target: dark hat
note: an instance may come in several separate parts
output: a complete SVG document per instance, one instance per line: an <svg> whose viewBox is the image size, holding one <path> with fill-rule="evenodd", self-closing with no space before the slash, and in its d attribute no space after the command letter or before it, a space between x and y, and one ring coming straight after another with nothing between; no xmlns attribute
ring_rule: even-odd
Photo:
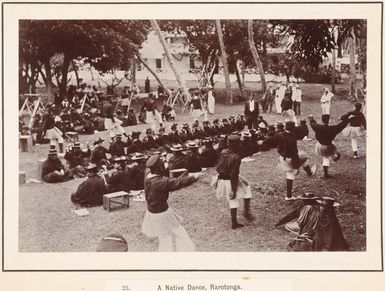
<svg viewBox="0 0 385 291"><path fill-rule="evenodd" d="M232 142L238 141L240 140L240 136L237 134L233 134L229 135L227 139Z"/></svg>
<svg viewBox="0 0 385 291"><path fill-rule="evenodd" d="M100 144L100 143L104 142L104 139L103 139L99 137L96 141L93 142L94 145Z"/></svg>
<svg viewBox="0 0 385 291"><path fill-rule="evenodd" d="M125 240L123 236L115 234L110 234L101 241L98 246L96 250L96 252L127 252L128 248L127 245L127 241Z"/></svg>
<svg viewBox="0 0 385 291"><path fill-rule="evenodd" d="M302 124L306 124L306 119L301 119L300 122Z"/></svg>
<svg viewBox="0 0 385 291"><path fill-rule="evenodd" d="M146 163L146 167L150 168L154 166L159 160L159 155L157 154L152 155L149 159L148 159Z"/></svg>
<svg viewBox="0 0 385 291"><path fill-rule="evenodd" d="M80 142L77 141L75 142L73 147L76 148L80 148L81 146Z"/></svg>
<svg viewBox="0 0 385 291"><path fill-rule="evenodd" d="M173 146L169 149L172 151L179 152L179 151L183 151L183 149L182 145L178 144Z"/></svg>
<svg viewBox="0 0 385 291"><path fill-rule="evenodd" d="M173 123L171 126L171 129L176 129L178 124L177 123Z"/></svg>
<svg viewBox="0 0 385 291"><path fill-rule="evenodd" d="M236 117L234 115L230 115L229 118L230 119L234 119Z"/></svg>
<svg viewBox="0 0 385 291"><path fill-rule="evenodd" d="M141 133L137 131L133 131L131 134L131 136L133 139L138 138L139 138L140 134Z"/></svg>
<svg viewBox="0 0 385 291"><path fill-rule="evenodd" d="M303 195L297 196L298 199L305 200L315 200L320 198L318 196L317 198L314 194L310 193L304 193Z"/></svg>
<svg viewBox="0 0 385 291"><path fill-rule="evenodd" d="M224 118L223 120L222 118L222 123L228 123L229 122L228 119Z"/></svg>
<svg viewBox="0 0 385 291"><path fill-rule="evenodd" d="M284 126L282 122L277 122L276 126L279 127L283 127Z"/></svg>
<svg viewBox="0 0 385 291"><path fill-rule="evenodd" d="M148 128L146 131L146 133L152 133L153 132L151 128Z"/></svg>
<svg viewBox="0 0 385 291"><path fill-rule="evenodd" d="M50 149L55 149L57 147L54 145L50 145Z"/></svg>
<svg viewBox="0 0 385 291"><path fill-rule="evenodd" d="M57 150L55 149L50 149L48 155L57 155Z"/></svg>
<svg viewBox="0 0 385 291"><path fill-rule="evenodd" d="M194 142L188 142L187 145L188 148L191 149L199 148L199 146Z"/></svg>
<svg viewBox="0 0 385 291"><path fill-rule="evenodd" d="M285 129L288 131L293 131L295 127L295 123L292 121L287 121L285 124Z"/></svg>
<svg viewBox="0 0 385 291"><path fill-rule="evenodd" d="M131 160L141 160L145 159L145 156L141 153L135 153L131 156Z"/></svg>
<svg viewBox="0 0 385 291"><path fill-rule="evenodd" d="M96 167L98 166L94 165L96 164L90 163L88 165L83 168L88 171L98 168Z"/></svg>
<svg viewBox="0 0 385 291"><path fill-rule="evenodd" d="M316 200L318 204L322 205L323 206L327 206L325 207L329 206L332 207L330 206L336 207L340 206L340 203L336 202L334 198L324 196L324 197L321 198Z"/></svg>
<svg viewBox="0 0 385 291"><path fill-rule="evenodd" d="M330 119L330 115L328 114L323 114L321 117L323 123L329 123Z"/></svg>
<svg viewBox="0 0 385 291"><path fill-rule="evenodd" d="M202 122L204 123L202 124L209 124L211 122L207 120Z"/></svg>
<svg viewBox="0 0 385 291"><path fill-rule="evenodd" d="M161 131L165 132L165 128L164 127L160 127L159 129L159 133Z"/></svg>
<svg viewBox="0 0 385 291"><path fill-rule="evenodd" d="M354 104L354 106L356 109L357 110L361 110L362 108L362 104L358 102Z"/></svg>
<svg viewBox="0 0 385 291"><path fill-rule="evenodd" d="M219 123L219 119L214 119L213 121L214 125L215 123Z"/></svg>

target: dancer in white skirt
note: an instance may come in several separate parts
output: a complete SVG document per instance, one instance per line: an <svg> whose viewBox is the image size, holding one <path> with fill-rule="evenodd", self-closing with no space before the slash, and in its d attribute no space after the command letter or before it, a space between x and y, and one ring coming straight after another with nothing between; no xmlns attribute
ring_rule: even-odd
<svg viewBox="0 0 385 291"><path fill-rule="evenodd" d="M42 118L43 136L50 140L50 145L55 145L55 141L57 141L59 146L60 153L63 153L64 150L63 147L64 140L62 136L63 133L55 126L55 119L51 109L53 109L55 105L53 104L48 104L46 108L47 108L45 113L44 113Z"/></svg>
<svg viewBox="0 0 385 291"><path fill-rule="evenodd" d="M158 125L159 123L159 127L163 127L163 120L161 115L157 109L156 106L155 102L152 98L153 96L151 92L148 97L145 101L141 109L141 113L144 109L146 113L146 118L145 122L150 125L152 130L155 131L157 123Z"/></svg>
<svg viewBox="0 0 385 291"><path fill-rule="evenodd" d="M285 122L285 130L281 132L276 134L272 137L270 139L272 143L277 145L278 153L280 154L279 161L279 165L282 170L286 173L286 195L285 200L287 201L296 200L297 198L292 195L292 188L295 177L299 172L301 165L309 177L313 176L316 171L316 165L310 168L308 161L309 157L305 151L298 151L297 144L297 137L295 131L295 123L291 121Z"/></svg>
<svg viewBox="0 0 385 291"><path fill-rule="evenodd" d="M203 116L204 117L204 121L208 120L207 116L207 112L206 109L203 109L201 101L198 95L194 95L192 99L188 105L191 109L191 115L194 120L194 123L197 119L198 121L198 117Z"/></svg>
<svg viewBox="0 0 385 291"><path fill-rule="evenodd" d="M315 133L316 138L317 142L315 147L317 155L322 156L322 162L324 174L324 178L331 178L332 176L328 173L328 169L331 164L331 160L337 161L340 157L340 153L336 145L333 141L337 134L341 132L345 128L349 121L348 118L344 118L344 120L338 124L330 127L329 123L330 115L322 115L322 119L323 125L317 123L314 118L313 115L309 115L310 124Z"/></svg>
<svg viewBox="0 0 385 291"><path fill-rule="evenodd" d="M159 237L159 251L169 252L173 251L173 240L175 240L176 247L176 251L195 251L195 246L181 223L183 219L178 215L169 207L168 202L169 192L176 190L189 185L198 180L199 174L182 175L177 178L170 178L166 176L167 172L163 162L157 154L150 157L146 163L146 167L150 169L150 173L145 177L144 188L147 205L147 209L142 226L142 231L147 237Z"/></svg>
<svg viewBox="0 0 385 291"><path fill-rule="evenodd" d="M115 117L114 114L114 110L113 106L110 102L110 100L108 100L103 104L102 111L104 115L104 123L105 129L110 132L109 133L111 140L112 141L116 134L123 134L124 130L121 125L122 121Z"/></svg>
<svg viewBox="0 0 385 291"><path fill-rule="evenodd" d="M231 215L231 228L234 229L245 226L237 222L237 210L240 206L241 199L244 199L244 217L250 221L254 219L250 212L250 204L252 196L250 187L248 182L246 179L239 175L239 170L241 162L241 156L236 152L239 152L240 142L240 136L236 134L228 135L227 141L228 143L228 148L223 150L222 151L219 156L217 166L217 170L218 174L216 184L214 181L217 198L223 198L227 200L229 204Z"/></svg>
<svg viewBox="0 0 385 291"><path fill-rule="evenodd" d="M330 92L329 88L325 87L324 90L324 92L320 99L321 105L322 114L326 114L330 115L331 98L335 95L331 92Z"/></svg>
<svg viewBox="0 0 385 291"><path fill-rule="evenodd" d="M366 126L366 120L364 115L362 112L362 104L357 102L354 106L355 110L350 112L349 113L345 115L349 118L349 126L346 127L343 131L343 135L346 137L350 137L352 146L353 154L353 158L356 159L359 157L358 152L358 142L357 138L364 135L365 134Z"/></svg>

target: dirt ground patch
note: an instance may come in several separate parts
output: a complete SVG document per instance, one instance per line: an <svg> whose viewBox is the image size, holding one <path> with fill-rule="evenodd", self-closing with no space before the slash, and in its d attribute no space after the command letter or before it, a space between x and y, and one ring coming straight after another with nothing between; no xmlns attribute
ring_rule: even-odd
<svg viewBox="0 0 385 291"><path fill-rule="evenodd" d="M215 169L209 169L198 182L187 188L171 193L170 206L185 219L183 224L197 246L197 251L285 251L291 236L281 229L274 228L274 224L283 216L296 207L299 202L288 203L284 201L285 186L283 173L277 168L278 154L275 149L257 155L252 162L242 163L241 172L252 184L253 193L252 204L252 213L257 217L251 224L243 220L242 211L239 211L240 222L245 222L248 226L235 230L230 230L230 214L227 206L217 200L209 184ZM157 240L151 240L141 234L141 225L145 211L145 203L132 201L129 209L109 213L100 207L89 208L90 215L81 218L71 212L74 208L70 200L70 195L84 179L76 179L62 184L26 184L19 187L19 251L24 252L83 252L94 251L99 241L105 236L111 233L120 233L127 239L129 251L157 251ZM294 182L294 194L298 195L308 191L319 196L332 196L342 204L336 211L344 233L353 250L364 251L366 247L366 146L364 137L359 140L361 158L353 161L350 142L340 134L335 140L342 153L341 160L331 165L331 174L335 175L335 179L323 180L321 170L312 178L307 178L303 170ZM45 158L48 151L48 145L36 145L31 153L19 153L19 169L26 172L27 178L37 178L37 160ZM334 101L332 105L332 118L331 123L335 123L341 115L351 110L353 106L345 101ZM243 105L217 105L215 119L243 112ZM312 141L298 143L300 149L305 149L311 157L311 163L317 163L321 169L321 159L315 156L314 147L314 133L310 128ZM320 109L319 102L305 100L302 109L304 118L311 113L315 116L316 120L320 120ZM107 138L107 133L103 132L88 136L80 136L80 142L92 141L101 136ZM265 118L270 124L283 119L278 114L264 114ZM142 125L126 128L126 131L143 130L148 126ZM191 118L186 114L177 118L179 124ZM167 122L166 129L171 126Z"/></svg>

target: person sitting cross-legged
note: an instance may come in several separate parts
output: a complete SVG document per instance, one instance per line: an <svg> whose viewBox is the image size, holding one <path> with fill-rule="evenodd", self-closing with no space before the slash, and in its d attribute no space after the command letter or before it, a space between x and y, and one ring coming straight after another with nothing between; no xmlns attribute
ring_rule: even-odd
<svg viewBox="0 0 385 291"><path fill-rule="evenodd" d="M50 183L55 183L64 182L73 179L73 176L71 171L65 169L62 163L59 158L58 158L56 149L52 148L49 151L48 158L43 162L42 167L42 178L45 182Z"/></svg>

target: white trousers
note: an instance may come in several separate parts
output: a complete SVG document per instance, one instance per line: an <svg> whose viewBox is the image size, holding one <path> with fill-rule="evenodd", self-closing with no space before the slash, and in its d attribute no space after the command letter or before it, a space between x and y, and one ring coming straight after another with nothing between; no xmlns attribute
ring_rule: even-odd
<svg viewBox="0 0 385 291"><path fill-rule="evenodd" d="M172 230L172 234L160 236L159 239L159 252L172 252L173 250L173 242L175 238L176 251L183 252L190 252L195 250L195 246L184 227L180 225L179 227Z"/></svg>
<svg viewBox="0 0 385 291"><path fill-rule="evenodd" d="M322 165L325 166L329 167L331 163L331 157L323 157L322 161Z"/></svg>
<svg viewBox="0 0 385 291"><path fill-rule="evenodd" d="M351 138L351 140L352 148L353 152L358 152L358 142L357 138Z"/></svg>

